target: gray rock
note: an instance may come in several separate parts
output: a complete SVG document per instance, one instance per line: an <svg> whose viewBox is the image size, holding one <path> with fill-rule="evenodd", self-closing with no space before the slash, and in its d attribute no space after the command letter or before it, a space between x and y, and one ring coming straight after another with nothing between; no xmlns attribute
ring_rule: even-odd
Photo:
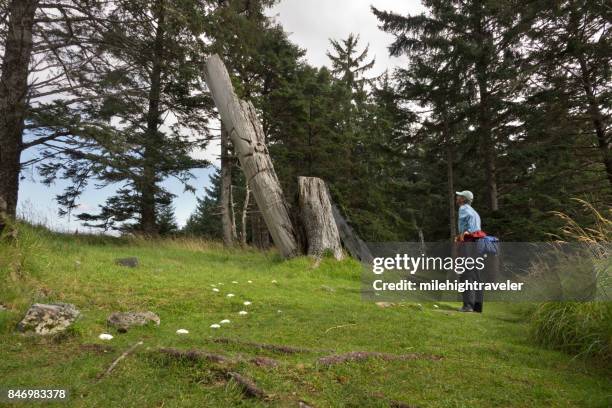
<svg viewBox="0 0 612 408"><path fill-rule="evenodd" d="M135 326L142 326L152 322L159 326L160 320L159 316L152 312L147 311L145 312L116 312L111 314L107 319L107 324L116 328L120 332L125 332Z"/></svg>
<svg viewBox="0 0 612 408"><path fill-rule="evenodd" d="M139 264L138 258L134 257L129 257L127 258L119 258L115 260L115 263L121 266L123 266L133 268L137 267Z"/></svg>
<svg viewBox="0 0 612 408"><path fill-rule="evenodd" d="M54 334L63 331L68 327L79 317L80 313L73 304L60 303L46 304L34 303L28 310L25 316L18 325L17 329L22 332L31 332L35 334L42 335Z"/></svg>

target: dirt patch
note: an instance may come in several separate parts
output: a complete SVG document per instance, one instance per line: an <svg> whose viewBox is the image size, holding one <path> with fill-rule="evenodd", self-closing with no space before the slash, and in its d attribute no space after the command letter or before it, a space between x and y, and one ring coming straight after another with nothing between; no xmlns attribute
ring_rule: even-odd
<svg viewBox="0 0 612 408"><path fill-rule="evenodd" d="M225 356L221 355L198 350L180 350L172 348L162 348L158 350L161 353L176 359L181 359L191 361L207 361L217 363L233 363L233 360Z"/></svg>
<svg viewBox="0 0 612 408"><path fill-rule="evenodd" d="M280 363L276 360L266 357L259 356L251 359L248 361L260 367L273 368L278 367Z"/></svg>
<svg viewBox="0 0 612 408"><path fill-rule="evenodd" d="M283 354L315 353L328 352L332 350L317 350L305 348L284 345L270 344L261 343L238 340L239 339L223 338L216 338L210 340L215 343L226 344L233 344L256 348L261 350L265 350Z"/></svg>
<svg viewBox="0 0 612 408"><path fill-rule="evenodd" d="M331 355L323 357L317 360L319 364L328 366L329 365L339 364L349 362L363 361L368 359L375 358L387 361L394 361L398 360L402 361L423 359L436 361L443 358L440 356L416 353L404 354L400 355L375 352L350 352L348 353Z"/></svg>

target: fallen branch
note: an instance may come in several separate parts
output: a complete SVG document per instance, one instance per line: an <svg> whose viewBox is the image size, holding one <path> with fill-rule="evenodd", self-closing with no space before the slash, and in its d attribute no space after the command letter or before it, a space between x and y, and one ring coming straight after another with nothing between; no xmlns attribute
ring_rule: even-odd
<svg viewBox="0 0 612 408"><path fill-rule="evenodd" d="M442 357L433 355L414 353L398 355L376 352L349 352L349 353L326 356L318 359L318 363L322 365L329 365L338 364L350 361L361 361L373 358L381 359L387 361L400 360L404 361L409 360L425 359L434 361L443 359Z"/></svg>
<svg viewBox="0 0 612 408"><path fill-rule="evenodd" d="M285 354L313 353L331 352L331 350L319 350L283 345L269 344L245 341L240 340L236 339L226 338L216 338L211 340L212 342L222 344L234 344L256 348L275 352Z"/></svg>
<svg viewBox="0 0 612 408"><path fill-rule="evenodd" d="M227 376L236 382L241 387L242 391L246 396L256 398L264 399L268 398L267 394L255 384L253 380L250 379L235 372L228 372Z"/></svg>
<svg viewBox="0 0 612 408"><path fill-rule="evenodd" d="M133 345L123 353L116 359L115 359L105 372L102 373L97 376L97 379L100 380L111 373L120 361L127 357L129 355L139 346L143 344L143 341L139 341Z"/></svg>
<svg viewBox="0 0 612 408"><path fill-rule="evenodd" d="M335 329L351 326L354 326L358 324L345 324L343 325L342 325L331 327L325 330L325 333L327 333L332 330Z"/></svg>

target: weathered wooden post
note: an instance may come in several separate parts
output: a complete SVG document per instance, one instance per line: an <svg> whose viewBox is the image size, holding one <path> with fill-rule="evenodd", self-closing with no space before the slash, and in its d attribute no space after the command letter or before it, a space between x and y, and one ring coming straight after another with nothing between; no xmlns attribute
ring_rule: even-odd
<svg viewBox="0 0 612 408"><path fill-rule="evenodd" d="M330 250L336 259L342 259L344 255L341 248L340 237L352 255L363 261L370 262L372 257L367 248L342 217L337 209L332 205L328 190L323 180L313 177L299 177L299 189L300 225L294 226L289 216L288 206L283 196L282 191L266 146L263 129L256 115L255 109L251 103L239 99L236 95L226 68L219 56L213 55L207 60L204 68L205 78L221 117L223 127L228 132L260 212L273 240L283 257L287 258L303 254L304 247L309 255L320 258L326 250ZM296 233L302 226L307 239L303 248Z"/></svg>
<svg viewBox="0 0 612 408"><path fill-rule="evenodd" d="M273 167L264 139L263 129L256 115L255 109L251 103L239 99L235 93L228 73L224 64L217 55L213 55L206 62L204 71L207 84L220 114L223 125L229 134L248 182L251 187L253 195L275 244L283 257L289 258L300 254L295 232L289 216L288 208L283 196L281 187Z"/></svg>

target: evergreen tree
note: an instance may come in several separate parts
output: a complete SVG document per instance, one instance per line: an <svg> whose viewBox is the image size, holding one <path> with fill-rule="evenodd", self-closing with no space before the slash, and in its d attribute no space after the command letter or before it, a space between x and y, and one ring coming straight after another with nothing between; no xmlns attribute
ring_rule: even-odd
<svg viewBox="0 0 612 408"><path fill-rule="evenodd" d="M516 118L515 105L525 78L518 74L519 61L522 57L520 50L520 33L521 21L517 10L512 3L471 1L448 1L432 0L422 2L429 10L428 14L406 16L380 11L373 7L373 11L382 24L382 29L395 35L395 40L390 47L391 55L405 54L409 56L425 52L442 54L444 62L455 65L466 76L464 86L471 92L472 108L470 112L470 120L474 127L474 141L478 146L485 175L486 192L489 210L497 211L499 207L499 173L504 173L498 162L499 157L505 154L504 149L510 139L516 135L512 123Z"/></svg>
<svg viewBox="0 0 612 408"><path fill-rule="evenodd" d="M610 7L602 2L568 0L557 2L543 1L527 2L524 19L529 28L529 68L537 72L531 91L532 97L547 105L555 104L563 108L555 110L554 121L564 121L564 117L571 117L574 124L574 138L583 140L578 144L597 150L608 181L612 186L612 135L609 129L612 123L610 108L612 102L611 71L612 53ZM541 120L549 118L552 111L548 110Z"/></svg>
<svg viewBox="0 0 612 408"><path fill-rule="evenodd" d="M19 189L20 173L25 166L35 164L45 159L37 154L26 164L20 159L25 150L38 148L54 141L68 140L83 129L77 126L71 107L72 101L66 98L66 93L79 86L73 80L72 72L78 71L82 61L64 58L65 54L76 55L85 54L92 58L94 48L101 40L99 30L108 22L103 15L104 0L67 0L59 2L48 2L36 0L2 0L0 6L0 201L6 202L8 216L15 217Z"/></svg>
<svg viewBox="0 0 612 408"><path fill-rule="evenodd" d="M210 98L203 93L199 67L204 51L198 38L203 29L203 16L196 0L176 4L163 0L139 0L135 1L117 1L115 8L108 10L112 23L104 34L106 39L100 46L97 58L78 73L80 88L74 93L84 99L80 106L83 117L94 124L94 130L83 134L58 156L56 146L48 146L47 155L54 159L51 163L42 165L41 170L46 182L52 182L57 176L71 180L73 184L58 199L68 212L75 207L80 192L94 178L100 187L117 183L120 187L116 195L108 199L98 214L81 213L76 216L90 226L142 232L148 234L158 234L158 209L171 204L172 195L159 185L165 178L174 177L184 183L187 191L194 191L188 182L191 177L190 169L207 165L204 161L194 159L189 155L195 147L202 147L206 144L207 125L205 112L212 107ZM201 137L195 138L191 136L194 132Z"/></svg>
<svg viewBox="0 0 612 408"><path fill-rule="evenodd" d="M210 176L210 187L206 188L204 196L197 199L197 205L194 213L190 215L183 230L184 233L195 236L200 236L211 239L218 239L222 238L221 223L220 192L221 188L221 180L220 169Z"/></svg>
<svg viewBox="0 0 612 408"><path fill-rule="evenodd" d="M174 234L178 232L178 227L175 216L175 208L171 205L164 206L158 207L157 212L157 218L156 223L158 230L159 235L166 236Z"/></svg>

